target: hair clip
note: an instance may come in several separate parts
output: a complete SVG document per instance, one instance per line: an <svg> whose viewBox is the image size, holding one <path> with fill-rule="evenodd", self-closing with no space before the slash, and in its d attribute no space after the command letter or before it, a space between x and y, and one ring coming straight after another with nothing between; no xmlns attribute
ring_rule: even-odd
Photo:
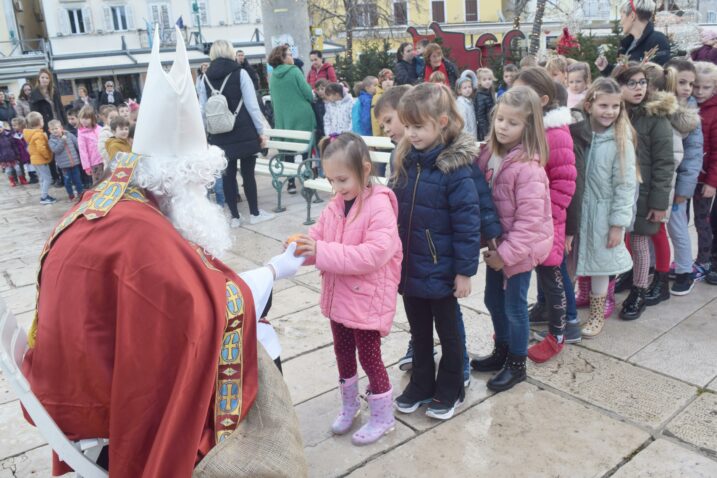
<svg viewBox="0 0 717 478"><path fill-rule="evenodd" d="M629 0L630 5L633 13L636 13L637 11L633 0Z"/></svg>
<svg viewBox="0 0 717 478"><path fill-rule="evenodd" d="M337 139L340 134L341 133L332 133L328 135L329 141L329 142L333 142L336 138Z"/></svg>

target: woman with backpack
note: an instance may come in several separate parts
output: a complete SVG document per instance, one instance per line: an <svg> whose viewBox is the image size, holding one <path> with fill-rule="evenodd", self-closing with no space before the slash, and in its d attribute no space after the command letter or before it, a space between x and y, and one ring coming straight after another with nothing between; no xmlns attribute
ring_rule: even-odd
<svg viewBox="0 0 717 478"><path fill-rule="evenodd" d="M238 164L240 168L243 185L250 211L249 224L255 224L272 219L274 215L259 209L255 173L256 156L261 150L267 139L263 134L266 123L258 103L255 89L249 75L235 60L235 52L230 43L224 40L216 40L210 50L210 64L205 74L207 100L204 104L209 144L219 146L225 153L228 163L223 179L224 194L232 216L231 226L235 228L241 226L241 217L237 209L238 187L236 177ZM216 126L212 119L219 112L226 116L229 112L234 116L232 128L230 123L223 128ZM217 94L224 97L226 105L217 97L213 99Z"/></svg>

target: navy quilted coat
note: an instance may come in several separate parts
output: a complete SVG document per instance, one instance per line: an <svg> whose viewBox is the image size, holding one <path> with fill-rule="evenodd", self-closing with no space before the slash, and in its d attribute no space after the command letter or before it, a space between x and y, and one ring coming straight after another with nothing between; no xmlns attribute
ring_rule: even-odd
<svg viewBox="0 0 717 478"><path fill-rule="evenodd" d="M428 151L411 150L403 162L408 177L400 177L391 185L399 202L398 226L403 248L403 259L399 292L407 296L436 299L452 295L456 275L472 276L476 274L479 260L481 221L477 185L478 181L473 164L477 151L474 138L462 133L450 146L442 145ZM494 222L497 217L493 208ZM495 234L495 224L492 228Z"/></svg>

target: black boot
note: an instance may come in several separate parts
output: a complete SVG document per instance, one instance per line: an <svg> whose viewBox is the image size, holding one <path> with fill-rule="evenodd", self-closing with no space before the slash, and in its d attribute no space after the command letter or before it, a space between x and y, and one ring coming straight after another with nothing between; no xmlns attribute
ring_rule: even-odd
<svg viewBox="0 0 717 478"><path fill-rule="evenodd" d="M547 312L547 307L545 303L537 302L529 308L529 323L532 325L546 324L549 320Z"/></svg>
<svg viewBox="0 0 717 478"><path fill-rule="evenodd" d="M632 269L626 272L617 276L615 284L615 293L620 293L628 290L632 288L632 284L633 278Z"/></svg>
<svg viewBox="0 0 717 478"><path fill-rule="evenodd" d="M491 355L471 360L470 364L473 369L480 372L488 372L501 370L505 363L508 353L508 344L503 342L495 342L493 351L492 351Z"/></svg>
<svg viewBox="0 0 717 478"><path fill-rule="evenodd" d="M526 369L526 356L520 356L509 353L504 366L497 375L496 375L487 382L487 388L493 391L498 392L504 391L525 380L527 376Z"/></svg>
<svg viewBox="0 0 717 478"><path fill-rule="evenodd" d="M656 305L670 298L669 281L668 272L655 272L652 283L648 289L645 300L647 306L651 306Z"/></svg>
<svg viewBox="0 0 717 478"><path fill-rule="evenodd" d="M35 184L39 182L39 180L36 172L28 172L29 178L29 183L31 184Z"/></svg>
<svg viewBox="0 0 717 478"><path fill-rule="evenodd" d="M635 320L639 318L646 308L646 304L645 297L647 292L646 288L633 287L624 303L620 315L621 319L626 320Z"/></svg>

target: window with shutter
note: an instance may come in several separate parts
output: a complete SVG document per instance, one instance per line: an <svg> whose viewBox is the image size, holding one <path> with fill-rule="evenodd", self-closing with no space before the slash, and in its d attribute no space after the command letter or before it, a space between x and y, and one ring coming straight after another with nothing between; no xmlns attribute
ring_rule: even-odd
<svg viewBox="0 0 717 478"><path fill-rule="evenodd" d="M431 2L432 16L432 20L439 23L445 23L445 1L438 1L434 0Z"/></svg>
<svg viewBox="0 0 717 478"><path fill-rule="evenodd" d="M406 25L408 22L408 5L406 1L394 1L393 6L393 15L394 25Z"/></svg>
<svg viewBox="0 0 717 478"><path fill-rule="evenodd" d="M207 2L203 0L193 0L189 0L190 4L190 11L192 11L191 17L193 26L197 27L197 15L193 9L193 5L196 1L199 9L199 18L202 26L209 25L207 6Z"/></svg>
<svg viewBox="0 0 717 478"><path fill-rule="evenodd" d="M354 8L354 13L353 22L355 27L366 28L375 27L378 23L378 6L372 1L368 1L366 2L357 4Z"/></svg>
<svg viewBox="0 0 717 478"><path fill-rule="evenodd" d="M150 9L150 14L153 25L158 25L162 29L171 28L172 26L169 5L168 3L153 3L149 5Z"/></svg>
<svg viewBox="0 0 717 478"><path fill-rule="evenodd" d="M478 22L478 0L465 0L465 22Z"/></svg>
<svg viewBox="0 0 717 478"><path fill-rule="evenodd" d="M232 0L232 8L234 23L250 23L249 12L249 6L247 0Z"/></svg>
<svg viewBox="0 0 717 478"><path fill-rule="evenodd" d="M57 14L58 12L58 32L56 33L63 35L67 35L71 34L71 30L69 20L69 11L65 8L59 8Z"/></svg>
<svg viewBox="0 0 717 478"><path fill-rule="evenodd" d="M82 34L87 33L86 23L85 22L84 9L67 9L63 11L67 12L66 13L69 27L68 31L72 34Z"/></svg>
<svg viewBox="0 0 717 478"><path fill-rule="evenodd" d="M82 19L84 26L84 33L90 33L94 31L92 20L92 13L90 7L85 7L81 9L82 11Z"/></svg>

